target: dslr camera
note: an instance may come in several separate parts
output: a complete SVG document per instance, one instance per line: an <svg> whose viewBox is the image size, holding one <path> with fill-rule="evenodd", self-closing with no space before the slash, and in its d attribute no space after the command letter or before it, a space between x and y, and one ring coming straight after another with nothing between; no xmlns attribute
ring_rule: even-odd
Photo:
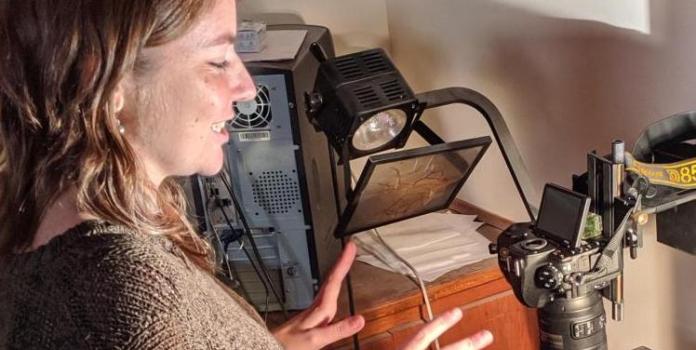
<svg viewBox="0 0 696 350"><path fill-rule="evenodd" d="M612 302L612 318L621 321L623 313L623 278L624 248L628 248L631 258L635 259L642 244L642 227L651 215L655 217L657 241L696 256L696 232L693 228L693 219L696 213L696 110L674 115L650 125L639 137L631 153L625 151L624 143L620 141L613 142L610 156L602 157L593 152L587 155L587 172L579 176L574 176L572 190L551 184L546 185L538 214L531 223L516 223L507 228L490 247L491 253L497 254L500 268L520 301L528 307L539 309L540 349L545 350L607 350L606 319L603 304L603 297Z"/></svg>
<svg viewBox="0 0 696 350"><path fill-rule="evenodd" d="M636 188L621 189L623 182L616 176L622 173L622 163L619 156L623 154L623 143L616 142L614 146L616 159L611 161L592 153L588 155L588 172L574 179L574 191L551 183L545 186L538 215L534 223L514 223L500 235L496 243L490 245L491 253L498 254L498 263L505 277L511 285L517 298L528 307L539 309L539 325L541 349L607 349L605 325L607 321L602 301L603 296L612 301L614 318L621 319L623 299L622 291L623 247L627 244L634 249L640 246L638 228L632 214L640 205L640 196Z"/></svg>

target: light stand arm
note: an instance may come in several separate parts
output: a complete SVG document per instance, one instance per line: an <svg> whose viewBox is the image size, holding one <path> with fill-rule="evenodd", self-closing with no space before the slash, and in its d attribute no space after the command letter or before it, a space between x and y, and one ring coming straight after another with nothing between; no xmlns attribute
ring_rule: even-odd
<svg viewBox="0 0 696 350"><path fill-rule="evenodd" d="M433 108L458 103L470 106L477 110L486 120L500 149L508 169L510 173L530 219L534 221L539 210L530 203L530 199L536 198L528 172L516 145L513 140L509 130L499 111L493 103L483 95L471 89L460 87L449 87L441 89L424 92L416 95L418 100L425 105L425 109ZM413 129L426 139L430 144L443 143L442 139L423 122L419 120L413 124Z"/></svg>

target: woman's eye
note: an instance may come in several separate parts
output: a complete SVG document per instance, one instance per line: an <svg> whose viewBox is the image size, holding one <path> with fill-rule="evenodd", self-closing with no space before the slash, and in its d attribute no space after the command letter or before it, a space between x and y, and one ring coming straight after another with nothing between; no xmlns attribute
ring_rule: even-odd
<svg viewBox="0 0 696 350"><path fill-rule="evenodd" d="M216 68L225 70L224 69L228 68L229 64L229 61L225 60L227 61L217 62L210 62L210 65Z"/></svg>

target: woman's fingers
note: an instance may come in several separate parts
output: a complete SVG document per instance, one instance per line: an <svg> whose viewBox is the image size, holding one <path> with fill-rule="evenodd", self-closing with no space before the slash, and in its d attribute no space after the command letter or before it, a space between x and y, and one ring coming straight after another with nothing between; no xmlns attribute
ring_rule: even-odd
<svg viewBox="0 0 696 350"><path fill-rule="evenodd" d="M342 282L349 271L352 264L355 258L357 250L355 243L349 241L346 245L341 255L333 267L326 279L323 286L323 294L327 300L337 300L340 290Z"/></svg>
<svg viewBox="0 0 696 350"><path fill-rule="evenodd" d="M457 342L449 345L441 350L477 350L485 348L493 342L493 336L489 331L485 330L479 332L472 336L463 340Z"/></svg>
<svg viewBox="0 0 696 350"><path fill-rule="evenodd" d="M401 350L424 350L428 348L432 342L462 319L462 312L460 308L455 308L439 316L424 326ZM493 335L488 331L481 331L472 337L462 340L443 348L443 350L476 350L481 349L493 342Z"/></svg>
<svg viewBox="0 0 696 350"><path fill-rule="evenodd" d="M337 301L341 288L342 282L349 271L356 255L357 248L353 242L348 242L345 247L341 255L333 267L323 284L312 307L312 312L310 312L305 320L307 327L313 327L328 324L333 318L335 314L337 306Z"/></svg>
<svg viewBox="0 0 696 350"><path fill-rule="evenodd" d="M462 318L462 312L459 308L455 308L439 316L428 323L416 333L416 335L401 349L406 350L422 350L427 349L430 344L437 338L454 325Z"/></svg>
<svg viewBox="0 0 696 350"><path fill-rule="evenodd" d="M274 331L274 335L285 349L292 349L313 350L322 348L341 339L349 337L360 331L366 325L363 316L357 315L342 320L332 324L320 327L314 327L310 329L304 329L298 328L296 324L285 325Z"/></svg>
<svg viewBox="0 0 696 350"><path fill-rule="evenodd" d="M323 327L320 327L310 330L310 338L309 342L312 348L322 348L327 345L351 336L360 331L365 326L365 321L363 317L359 315L353 316Z"/></svg>

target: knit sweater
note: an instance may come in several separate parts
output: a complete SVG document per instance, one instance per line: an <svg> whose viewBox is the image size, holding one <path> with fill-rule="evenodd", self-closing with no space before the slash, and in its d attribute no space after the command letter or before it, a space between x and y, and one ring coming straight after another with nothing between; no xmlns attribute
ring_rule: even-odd
<svg viewBox="0 0 696 350"><path fill-rule="evenodd" d="M123 227L94 221L87 221L54 238L47 244L29 253L13 255L0 260L0 349L282 349L280 345L267 330L254 310L239 297L223 289L211 276L197 268L166 237L141 234Z"/></svg>

